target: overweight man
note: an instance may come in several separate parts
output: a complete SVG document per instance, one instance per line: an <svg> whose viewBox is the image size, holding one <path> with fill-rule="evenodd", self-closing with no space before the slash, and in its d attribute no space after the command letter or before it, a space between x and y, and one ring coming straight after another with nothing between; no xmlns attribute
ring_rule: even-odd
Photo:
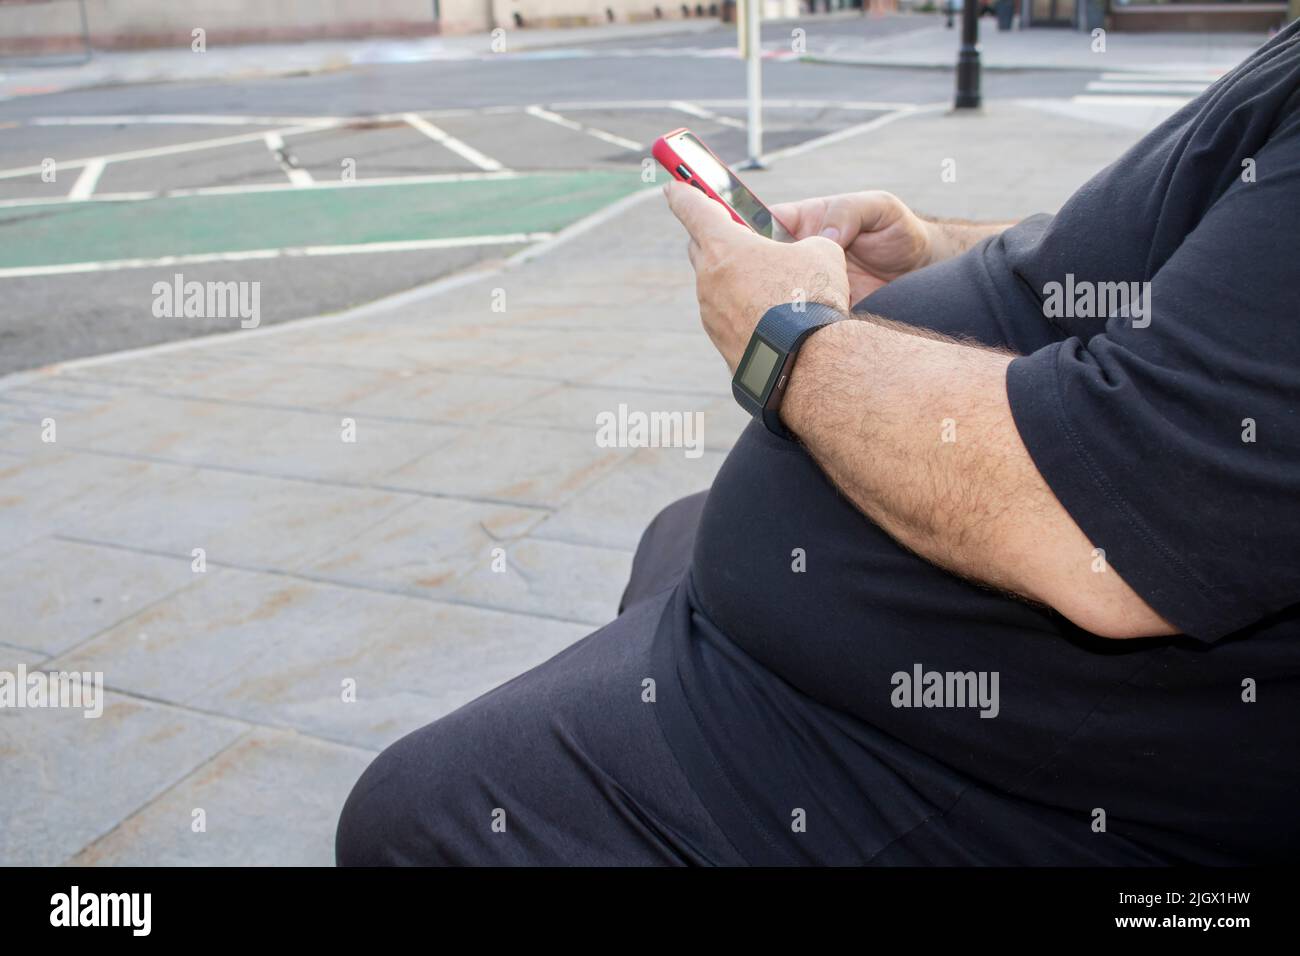
<svg viewBox="0 0 1300 956"><path fill-rule="evenodd" d="M1300 849L1300 299L1300 28L1295 23L1080 189L1056 215L988 225L927 219L880 191L806 201L774 209L799 241L779 244L748 230L698 190L674 183L667 200L689 236L703 328L733 371L736 399L755 414L707 493L672 504L645 531L618 619L548 661L389 747L356 783L338 827L341 864L1214 864L1292 860Z"/></svg>

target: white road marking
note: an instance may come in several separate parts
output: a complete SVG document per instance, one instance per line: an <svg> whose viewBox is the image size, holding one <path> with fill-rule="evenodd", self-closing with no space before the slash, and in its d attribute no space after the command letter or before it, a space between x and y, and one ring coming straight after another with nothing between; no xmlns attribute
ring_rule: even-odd
<svg viewBox="0 0 1300 956"><path fill-rule="evenodd" d="M309 185L297 187L290 183L281 182L186 188L173 190L102 193L81 201L98 202L121 202L206 196L221 196L279 192L293 190L350 189L383 186L405 186L519 178L520 174L509 170L499 172L453 173L403 177L377 177L352 181L336 180L312 181ZM0 200L0 208L57 205L69 202L69 197L25 198Z"/></svg>
<svg viewBox="0 0 1300 956"><path fill-rule="evenodd" d="M1159 94L1200 94L1209 84L1202 82L1189 83L1145 82L1092 81L1087 84L1086 90L1092 92Z"/></svg>
<svg viewBox="0 0 1300 956"><path fill-rule="evenodd" d="M102 156L64 161L58 164L61 169L82 168L88 163L100 160L107 162L118 162L172 155L245 143L262 141L266 134L259 132L249 133L129 151ZM40 174L43 167L36 165L0 171L0 180ZM294 126L275 131L285 136L315 131L322 127L312 126Z"/></svg>
<svg viewBox="0 0 1300 956"><path fill-rule="evenodd" d="M745 122L737 118L724 116L685 101L674 101L669 105L676 110L715 123L733 128L744 129L746 126Z"/></svg>
<svg viewBox="0 0 1300 956"><path fill-rule="evenodd" d="M645 150L645 145L637 142L578 122L538 106L534 105L526 107L525 112L537 118L593 137L635 152L641 152Z"/></svg>
<svg viewBox="0 0 1300 956"><path fill-rule="evenodd" d="M233 262L287 258L398 252L528 243L550 239L554 233L536 232L347 244L306 246L193 254L151 258L139 258L4 268L0 268L0 278L8 278L109 272L131 269L224 262Z"/></svg>
<svg viewBox="0 0 1300 956"><path fill-rule="evenodd" d="M319 125L326 127L348 122L348 117L297 117L247 116L208 114L148 114L139 115L41 117L28 120L30 125L39 126L154 125L263 125L280 126Z"/></svg>
<svg viewBox="0 0 1300 956"><path fill-rule="evenodd" d="M1130 96L1104 95L1076 95L1071 98L1070 102L1078 104L1127 107L1142 106L1169 107L1180 107L1191 101L1191 97L1183 96L1146 96L1134 95Z"/></svg>
<svg viewBox="0 0 1300 956"><path fill-rule="evenodd" d="M1188 82L1199 82L1207 84L1215 82L1223 75L1221 71L1206 71L1204 72L1108 72L1101 74L1100 80L1105 81Z"/></svg>
<svg viewBox="0 0 1300 956"><path fill-rule="evenodd" d="M310 187L315 181L309 172L290 163L283 138L278 132L267 132L263 138L268 149L275 157L282 170L286 173L291 185L296 188Z"/></svg>
<svg viewBox="0 0 1300 956"><path fill-rule="evenodd" d="M70 201L85 201L90 199L106 166L104 158L96 158L87 162L66 198Z"/></svg>
<svg viewBox="0 0 1300 956"><path fill-rule="evenodd" d="M158 198L165 193L136 192L138 193L107 193L90 196L80 200L75 200L68 196L37 198L25 198L0 200L0 209L58 205L66 204L70 202L93 203L134 201Z"/></svg>
<svg viewBox="0 0 1300 956"><path fill-rule="evenodd" d="M761 158L768 162L783 160L799 154L873 131L908 116L945 110L951 106L948 102L921 105L910 105L862 123L858 124L766 154Z"/></svg>
<svg viewBox="0 0 1300 956"><path fill-rule="evenodd" d="M430 122L413 113L406 113L401 118L411 127L454 152L481 169L488 171L502 171L505 167L498 161L489 157L452 136Z"/></svg>

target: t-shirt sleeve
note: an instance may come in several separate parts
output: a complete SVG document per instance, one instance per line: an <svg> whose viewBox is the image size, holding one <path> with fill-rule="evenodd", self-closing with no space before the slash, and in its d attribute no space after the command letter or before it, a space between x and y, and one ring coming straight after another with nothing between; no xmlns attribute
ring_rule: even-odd
<svg viewBox="0 0 1300 956"><path fill-rule="evenodd" d="M1007 377L1008 398L1018 429L1036 465L1060 501L1105 558L1105 564L1182 632L1208 642L1300 602L1300 244L1300 137L1294 128L1273 137L1215 204L1150 281L1147 315L1134 318L1110 315L1101 334L1056 342L1010 364Z"/></svg>

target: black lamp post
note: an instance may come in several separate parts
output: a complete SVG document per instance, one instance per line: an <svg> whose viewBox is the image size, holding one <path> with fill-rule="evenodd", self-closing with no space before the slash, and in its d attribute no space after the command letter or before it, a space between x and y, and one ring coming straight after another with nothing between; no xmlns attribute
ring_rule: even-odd
<svg viewBox="0 0 1300 956"><path fill-rule="evenodd" d="M957 86L954 107L958 109L978 109L981 105L980 78L980 63L978 45L978 21L980 0L963 0L961 43L957 66Z"/></svg>

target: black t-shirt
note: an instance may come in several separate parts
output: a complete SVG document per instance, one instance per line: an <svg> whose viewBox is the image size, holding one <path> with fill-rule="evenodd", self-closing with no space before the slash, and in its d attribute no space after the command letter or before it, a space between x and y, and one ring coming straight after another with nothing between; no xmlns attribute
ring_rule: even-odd
<svg viewBox="0 0 1300 956"><path fill-rule="evenodd" d="M659 627L657 668L676 675L657 696L662 725L690 778L731 840L754 863L1119 863L1289 860L1300 850L1300 262L1300 21L1090 180L1055 217L1035 216L956 259L911 274L872 294L858 309L1015 350L1006 382L1014 418L1031 456L1058 498L1104 556L1105 563L1186 635L1119 641L1090 636L1055 614L958 579L900 547L843 499L801 448L751 424L721 469L707 500L690 568ZM930 707L906 679L925 686L930 674L974 675L995 705Z"/></svg>

